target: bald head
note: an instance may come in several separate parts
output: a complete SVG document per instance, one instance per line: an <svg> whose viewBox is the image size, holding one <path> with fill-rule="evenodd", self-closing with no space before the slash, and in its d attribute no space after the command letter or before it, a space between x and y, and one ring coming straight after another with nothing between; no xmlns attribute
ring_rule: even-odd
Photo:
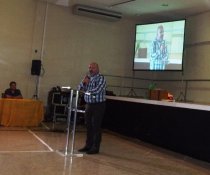
<svg viewBox="0 0 210 175"><path fill-rule="evenodd" d="M89 72L91 76L93 76L99 73L99 67L97 63L93 62L91 64L90 62L89 68Z"/></svg>
<svg viewBox="0 0 210 175"><path fill-rule="evenodd" d="M159 25L157 29L157 39L159 40L163 40L164 34L164 29L162 25Z"/></svg>

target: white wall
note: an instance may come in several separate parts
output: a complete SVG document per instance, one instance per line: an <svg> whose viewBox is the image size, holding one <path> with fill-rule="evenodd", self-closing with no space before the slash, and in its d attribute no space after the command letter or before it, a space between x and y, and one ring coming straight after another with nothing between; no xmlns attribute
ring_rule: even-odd
<svg viewBox="0 0 210 175"><path fill-rule="evenodd" d="M0 34L1 39L0 44L0 60L1 80L0 88L2 93L7 88L10 81L15 79L25 98L31 98L35 93L37 77L30 74L31 62L34 59L42 59L43 69L42 74L39 79L39 98L46 103L49 90L54 86L69 85L75 89L85 73L87 72L89 63L95 61L99 63L102 73L107 74L124 75L131 74L132 70L133 32L135 23L124 20L117 22L111 22L73 15L69 8L32 0L13 0L12 2L2 1L0 8L0 19L1 23ZM37 54L34 50L38 50Z"/></svg>
<svg viewBox="0 0 210 175"><path fill-rule="evenodd" d="M4 92L5 89L9 87L9 81L13 80L17 81L17 86L21 89L24 96L28 98L31 94L31 91L33 80L30 75L31 55L31 51L33 35L35 14L36 8L36 3L32 0L22 0L20 1L16 0L11 1L0 1L0 22L1 24L0 31L0 77L1 81L0 86L0 92Z"/></svg>
<svg viewBox="0 0 210 175"><path fill-rule="evenodd" d="M46 31L44 48L43 63L45 73L43 77L41 77L40 90L40 98L47 99L47 94L51 87L59 85L60 86L70 86L75 89L88 70L88 66L90 62L94 61L99 63L101 72L104 74L124 75L131 75L132 71L132 58L134 35L134 22L130 22L126 20L122 20L117 22L111 22L95 19L74 15L71 12L69 8L56 6L49 3L47 13Z"/></svg>
<svg viewBox="0 0 210 175"><path fill-rule="evenodd" d="M63 86L69 85L74 89L88 70L88 64L93 61L98 62L102 73L108 75L133 76L132 68L133 46L134 38L135 22L124 19L117 22L111 22L73 15L70 8L45 3L34 0L14 0L12 1L1 1L0 12L0 20L1 24L0 31L0 67L1 75L0 91L2 92L7 88L10 81L13 80L17 81L18 85L22 92L25 98L31 98L35 92L36 82L37 77L30 74L31 62L34 59L41 59L45 73L43 71L39 79L39 96L46 104L48 93L51 88L58 85ZM138 78L169 79L177 79L181 82L158 82L157 86L168 90L178 97L184 86L182 79L208 79L210 74L210 63L209 58L210 42L210 27L208 23L210 17L210 13L205 13L187 19L186 34L186 41L187 47L185 51L185 57L184 72L150 72L138 71L134 72L134 76ZM187 96L190 101L208 103L210 98L209 88L210 82L199 83L190 83ZM125 86L148 87L148 82L128 79L114 78L107 76L108 85ZM108 87L118 95L128 95L131 88L126 88L122 89L113 87ZM146 96L145 90L135 90L138 96ZM38 49L38 53L34 52Z"/></svg>

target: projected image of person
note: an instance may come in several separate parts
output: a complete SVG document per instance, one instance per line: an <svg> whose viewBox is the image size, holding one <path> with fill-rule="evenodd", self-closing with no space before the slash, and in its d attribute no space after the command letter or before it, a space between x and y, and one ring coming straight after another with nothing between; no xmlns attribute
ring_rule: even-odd
<svg viewBox="0 0 210 175"><path fill-rule="evenodd" d="M150 59L150 69L153 70L164 70L166 65L167 65L169 61L168 60L168 52L166 42L164 39L164 27L161 25L159 25L157 29L157 32L155 40L152 43Z"/></svg>

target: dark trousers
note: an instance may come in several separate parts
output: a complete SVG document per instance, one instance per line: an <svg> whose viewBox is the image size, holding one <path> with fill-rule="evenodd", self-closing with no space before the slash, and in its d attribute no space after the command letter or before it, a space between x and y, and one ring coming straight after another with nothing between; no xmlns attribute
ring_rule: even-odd
<svg viewBox="0 0 210 175"><path fill-rule="evenodd" d="M99 151L100 147L101 140L102 136L101 126L105 110L105 106L106 106L105 102L101 102L103 103L86 104L85 116L85 120L87 129L86 148L87 147L91 149L95 149Z"/></svg>

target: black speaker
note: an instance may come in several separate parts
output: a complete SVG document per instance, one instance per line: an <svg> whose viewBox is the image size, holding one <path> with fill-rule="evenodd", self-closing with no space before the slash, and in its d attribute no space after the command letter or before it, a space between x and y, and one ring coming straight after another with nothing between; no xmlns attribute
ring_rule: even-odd
<svg viewBox="0 0 210 175"><path fill-rule="evenodd" d="M41 60L32 60L31 73L31 75L40 75L41 69Z"/></svg>

